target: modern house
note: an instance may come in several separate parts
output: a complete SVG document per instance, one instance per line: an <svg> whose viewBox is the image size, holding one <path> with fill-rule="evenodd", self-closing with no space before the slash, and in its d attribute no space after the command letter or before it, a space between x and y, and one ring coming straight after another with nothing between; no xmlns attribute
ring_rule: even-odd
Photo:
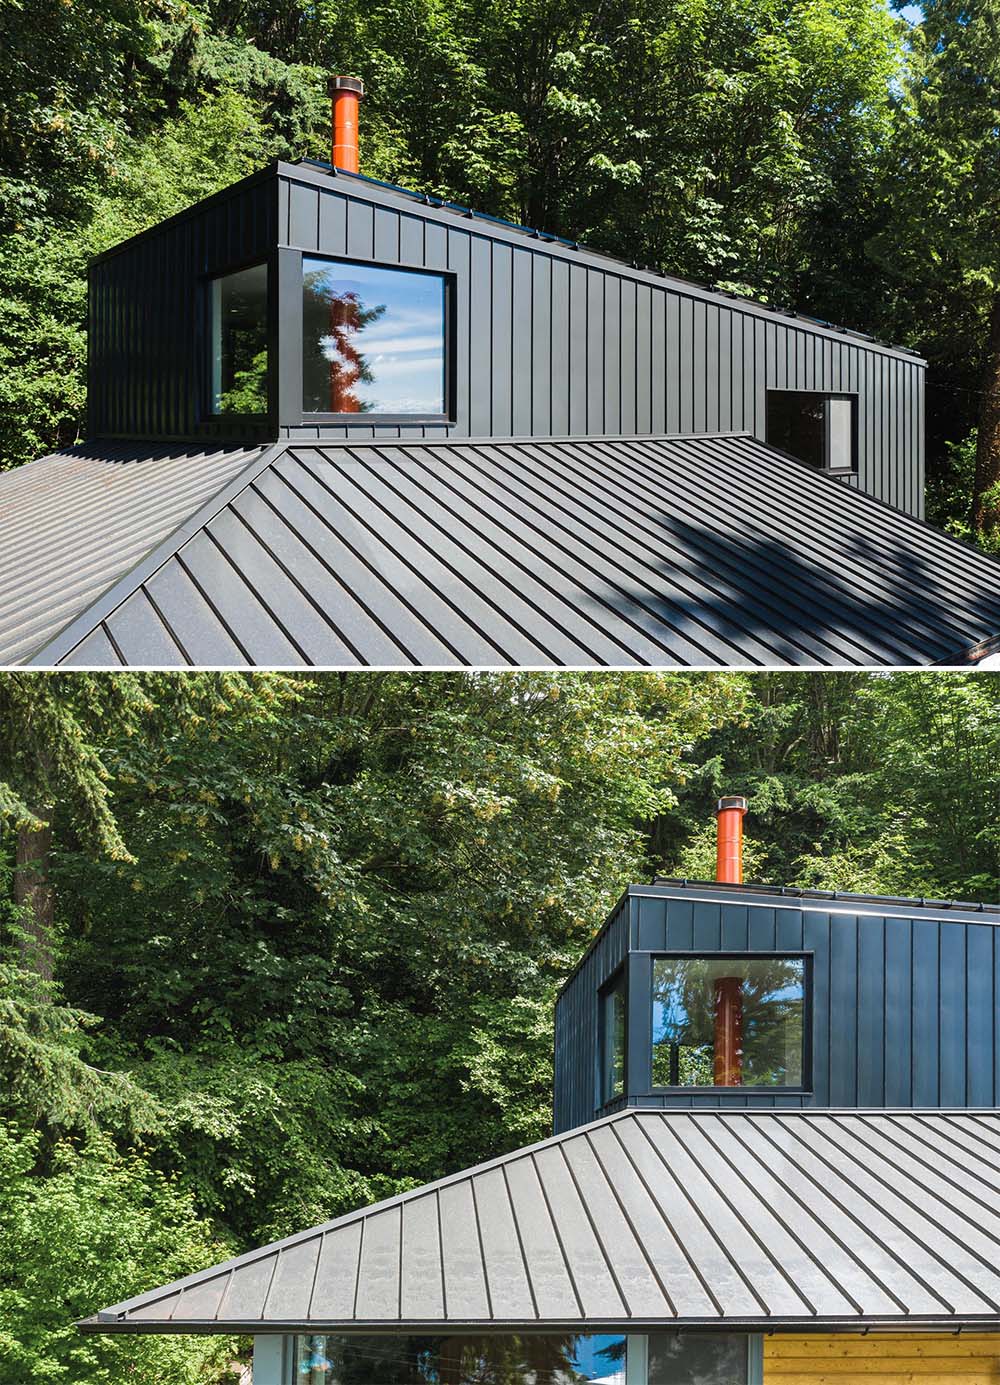
<svg viewBox="0 0 1000 1385"><path fill-rule="evenodd" d="M86 1332L254 1333L254 1385L812 1385L996 1385L1000 1363L1000 908L742 885L738 850L744 800L724 800L720 806L720 883L662 882L629 888L563 990L555 1018L555 1134L550 1138L107 1308L79 1325Z"/></svg>
<svg viewBox="0 0 1000 1385"><path fill-rule="evenodd" d="M89 442L0 477L0 662L80 665L901 665L976 661L1000 633L1000 565L924 525L924 361L867 336L606 256L582 245L360 176L345 103L358 100L349 79L333 79L340 126L334 163L278 163L107 252L90 269Z"/></svg>

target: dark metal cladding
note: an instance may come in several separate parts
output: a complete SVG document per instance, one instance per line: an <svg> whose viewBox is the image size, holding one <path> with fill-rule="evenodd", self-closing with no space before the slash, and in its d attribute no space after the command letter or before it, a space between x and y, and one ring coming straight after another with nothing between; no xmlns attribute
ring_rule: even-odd
<svg viewBox="0 0 1000 1385"><path fill-rule="evenodd" d="M644 1107L1000 1107L1000 908L772 891L759 887L692 884L631 887L564 988L557 1004L555 1026L555 1130L564 1131L602 1114L597 1079L598 991L627 958L630 1020L625 1096L604 1109L628 1104ZM808 953L812 971L810 1070L805 1093L742 1088L726 1092L654 1092L650 1084L651 957L658 953L784 952Z"/></svg>
<svg viewBox="0 0 1000 1385"><path fill-rule="evenodd" d="M97 1332L459 1331L482 1330L636 1331L686 1325L737 1330L995 1327L1000 1313L1000 1112L818 1112L627 1111L396 1197L106 1309L78 1325Z"/></svg>
<svg viewBox="0 0 1000 1385"><path fill-rule="evenodd" d="M843 392L857 395L858 474L849 482L913 514L922 514L924 476L922 415L924 363L908 353L814 321L630 265L582 247L365 179L306 165L280 164L125 244L94 263L91 281L91 436L220 437L234 424L206 418L206 295L209 275L265 259L281 298L272 327L272 418L260 427L261 437L321 441L339 437L505 437L746 431L763 440L767 389ZM451 283L453 344L449 422L303 422L301 403L301 257L305 253L440 271Z"/></svg>
<svg viewBox="0 0 1000 1385"><path fill-rule="evenodd" d="M746 436L678 438L277 444L187 522L177 540L155 550L34 658L36 663L100 664L109 644L123 663L404 666L652 666L912 665L952 659L1000 630L1000 566L991 558Z"/></svg>
<svg viewBox="0 0 1000 1385"><path fill-rule="evenodd" d="M233 422L207 417L208 346L207 299L209 277L223 271L272 258L277 239L277 191L274 173L270 170L222 192L99 257L90 268L88 433L90 438L150 438L158 441L219 439L251 443L275 437L274 426L262 420L258 425L241 423L235 440Z"/></svg>

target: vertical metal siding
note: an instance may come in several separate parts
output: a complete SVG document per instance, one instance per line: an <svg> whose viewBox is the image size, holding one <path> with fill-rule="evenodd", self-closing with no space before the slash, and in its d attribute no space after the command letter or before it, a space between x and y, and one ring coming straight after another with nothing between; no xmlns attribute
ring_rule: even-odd
<svg viewBox="0 0 1000 1385"><path fill-rule="evenodd" d="M227 425L199 418L205 388L206 350L203 301L205 277L229 266L264 259L277 240L277 187L274 178L262 178L211 201L198 215L175 219L121 251L94 263L90 277L91 312L95 326L90 345L91 383L89 429L92 435L169 438L225 437Z"/></svg>
<svg viewBox="0 0 1000 1385"><path fill-rule="evenodd" d="M592 1120L597 1098L598 1030L598 992L625 960L628 948L630 900L624 898L599 933L570 984L556 1003L554 1028L554 1134Z"/></svg>
<svg viewBox="0 0 1000 1385"><path fill-rule="evenodd" d="M727 299L712 300L631 272L624 265L575 262L543 241L516 244L484 222L445 224L416 205L395 206L367 197L362 184L322 186L282 170L237 187L102 260L92 268L90 306L91 379L90 431L93 436L220 437L227 425L199 418L206 367L204 277L264 257L278 244L307 252L445 271L455 275L455 394L451 424L282 424L279 435L298 438L362 436L498 436L747 430L763 438L767 388L850 390L858 394L859 486L915 514L923 510L923 367L870 346L832 338L797 321L762 317Z"/></svg>
<svg viewBox="0 0 1000 1385"><path fill-rule="evenodd" d="M623 901L561 996L556 1012L555 1132L595 1118L597 992L620 964L627 944L636 963L632 975L649 974L648 954L660 952L804 951L812 954L811 1093L754 1092L667 1094L631 1087L628 1096L633 1104L659 1108L680 1106L991 1107L1000 1101L1000 1071L995 1052L1000 1012L1000 926L933 918L834 913L796 907L637 895ZM630 995L631 1020L649 1028L649 981L640 996ZM625 934L626 905L630 921Z"/></svg>

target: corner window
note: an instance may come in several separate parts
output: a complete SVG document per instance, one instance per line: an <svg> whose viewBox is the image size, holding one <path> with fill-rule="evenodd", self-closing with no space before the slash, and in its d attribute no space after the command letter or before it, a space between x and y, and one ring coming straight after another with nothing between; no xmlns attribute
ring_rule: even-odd
<svg viewBox="0 0 1000 1385"><path fill-rule="evenodd" d="M443 416L446 411L446 281L443 275L307 257L303 258L303 408L306 413Z"/></svg>
<svg viewBox="0 0 1000 1385"><path fill-rule="evenodd" d="M602 1104L624 1094L625 1086L626 1024L627 1007L626 1000L626 977L623 969L612 982L599 993L599 1036L601 1075L600 1083L601 1089L600 1098Z"/></svg>
<svg viewBox="0 0 1000 1385"><path fill-rule="evenodd" d="M214 415L260 416L267 413L268 403L267 375L268 369L267 334L267 270L265 265L258 265L216 278L211 283L211 348L212 352L211 411Z"/></svg>
<svg viewBox="0 0 1000 1385"><path fill-rule="evenodd" d="M805 1067L806 966L804 957L749 957L715 955L708 957L660 957L653 961L652 1078L653 1087L803 1087Z"/></svg>
<svg viewBox="0 0 1000 1385"><path fill-rule="evenodd" d="M845 471L856 469L855 428L855 398L849 395L835 395L812 392L771 390L767 392L766 441L818 470Z"/></svg>

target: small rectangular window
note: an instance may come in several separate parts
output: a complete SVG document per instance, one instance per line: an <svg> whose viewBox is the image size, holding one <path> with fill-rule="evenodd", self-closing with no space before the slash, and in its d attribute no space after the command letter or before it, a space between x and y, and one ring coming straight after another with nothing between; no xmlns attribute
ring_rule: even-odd
<svg viewBox="0 0 1000 1385"><path fill-rule="evenodd" d="M717 955L705 957L662 957L653 960L652 1079L654 1087L802 1087L804 1077L806 974L804 957L737 957Z"/></svg>
<svg viewBox="0 0 1000 1385"><path fill-rule="evenodd" d="M212 355L211 412L216 415L260 416L266 414L268 406L267 295L267 270L265 265L258 265L213 279L211 286L211 335Z"/></svg>
<svg viewBox="0 0 1000 1385"><path fill-rule="evenodd" d="M418 271L305 257L303 261L303 406L305 413L442 416L446 413L446 276Z"/></svg>
<svg viewBox="0 0 1000 1385"><path fill-rule="evenodd" d="M626 999L626 979L624 969L611 984L601 991L599 998L600 1011L601 1099L602 1104L624 1094L625 1083L626 1029L627 1004Z"/></svg>
<svg viewBox="0 0 1000 1385"><path fill-rule="evenodd" d="M855 401L853 396L824 394L819 392L770 390L767 394L766 433L767 442L819 470L856 470L855 439Z"/></svg>

